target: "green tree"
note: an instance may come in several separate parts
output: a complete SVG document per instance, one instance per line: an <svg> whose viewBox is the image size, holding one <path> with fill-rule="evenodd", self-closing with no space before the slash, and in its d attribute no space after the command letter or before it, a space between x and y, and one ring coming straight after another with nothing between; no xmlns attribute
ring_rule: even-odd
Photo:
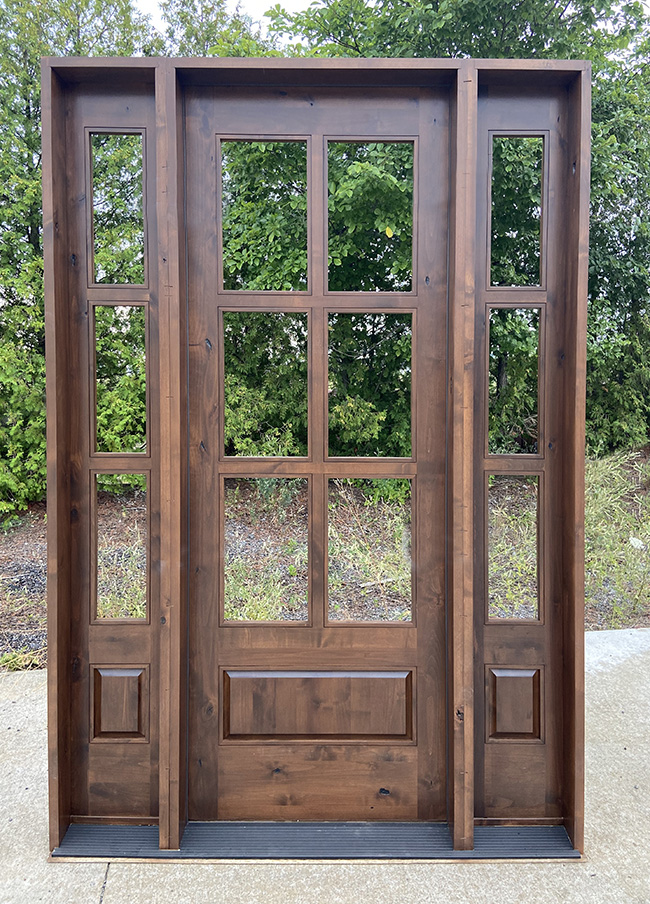
<svg viewBox="0 0 650 904"><path fill-rule="evenodd" d="M163 45L152 29L147 18L136 12L130 0L56 0L50 3L0 0L0 107L4 124L0 134L0 381L0 513L24 507L28 501L43 498L45 479L44 349L40 117L40 57L46 55L132 55L160 52Z"/></svg>
<svg viewBox="0 0 650 904"><path fill-rule="evenodd" d="M263 39L259 26L237 6L233 15L229 14L225 0L163 0L160 4L163 18L166 24L165 32L166 52L172 56L189 57L206 57L210 56L235 57L264 56L274 52L273 43Z"/></svg>
<svg viewBox="0 0 650 904"><path fill-rule="evenodd" d="M587 439L592 452L602 452L647 443L650 438L650 140L650 20L639 2L579 1L568 4L557 0L524 0L515 4L496 3L492 0L325 0L291 16L278 3L268 14L274 35L295 41L289 50L299 55L381 57L493 57L588 58L594 64L587 396ZM537 263L530 251L538 243L539 223L531 213L537 204L534 160L531 154L522 154L526 192L515 196L513 180L495 186L503 201L504 221L493 225L492 239L497 258L492 280L498 284L511 283L512 257L507 245L518 247L521 271L524 256L531 263L523 284L534 284ZM514 400L528 391L512 371L502 385L501 410L512 413ZM513 164L504 160L504 148L495 148L495 160Z"/></svg>

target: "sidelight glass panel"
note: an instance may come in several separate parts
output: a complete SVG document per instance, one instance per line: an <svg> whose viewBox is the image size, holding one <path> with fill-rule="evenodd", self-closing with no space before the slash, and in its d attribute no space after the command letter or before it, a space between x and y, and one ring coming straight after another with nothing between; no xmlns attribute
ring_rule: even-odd
<svg viewBox="0 0 650 904"><path fill-rule="evenodd" d="M491 246L490 285L495 286L541 286L541 235L544 138L537 136L510 136L494 135L492 142L491 224Z"/></svg>
<svg viewBox="0 0 650 904"><path fill-rule="evenodd" d="M307 456L308 352L308 318L306 314L248 312L223 312L224 354L224 434L225 454L229 456Z"/></svg>
<svg viewBox="0 0 650 904"><path fill-rule="evenodd" d="M328 412L330 456L380 456L409 457L411 453L411 405L412 315L385 313L330 313L328 319Z"/></svg>
<svg viewBox="0 0 650 904"><path fill-rule="evenodd" d="M145 284L145 242L143 176L143 137L142 133L124 134L92 133L90 137L92 166L93 279L95 283L110 284Z"/></svg>
<svg viewBox="0 0 650 904"><path fill-rule="evenodd" d="M148 572L147 564L148 536L147 483L146 474L96 474L95 481L96 554L96 619L147 619Z"/></svg>
<svg viewBox="0 0 650 904"><path fill-rule="evenodd" d="M308 616L308 481L304 478L226 479L224 497L224 618L229 621L306 621Z"/></svg>
<svg viewBox="0 0 650 904"><path fill-rule="evenodd" d="M96 405L96 452L143 453L147 451L146 323L145 306L106 306L96 305L94 309Z"/></svg>
<svg viewBox="0 0 650 904"><path fill-rule="evenodd" d="M488 572L488 619L539 619L538 563L539 555L538 501L539 497L539 476L503 475L489 475L488 482L488 545L487 550Z"/></svg>
<svg viewBox="0 0 650 904"><path fill-rule="evenodd" d="M328 613L330 621L401 622L412 620L411 511L411 485L408 479L355 480L349 479L330 479L328 490Z"/></svg>
<svg viewBox="0 0 650 904"><path fill-rule="evenodd" d="M328 287L330 291L407 292L412 290L413 259L414 146L412 142L328 142Z"/></svg>
<svg viewBox="0 0 650 904"><path fill-rule="evenodd" d="M536 454L539 448L539 364L540 308L492 308L489 315L488 434L488 453L493 454Z"/></svg>
<svg viewBox="0 0 650 904"><path fill-rule="evenodd" d="M308 275L307 228L307 143L303 141L252 141L222 140L221 151L223 285L225 290L274 291L306 291Z"/></svg>

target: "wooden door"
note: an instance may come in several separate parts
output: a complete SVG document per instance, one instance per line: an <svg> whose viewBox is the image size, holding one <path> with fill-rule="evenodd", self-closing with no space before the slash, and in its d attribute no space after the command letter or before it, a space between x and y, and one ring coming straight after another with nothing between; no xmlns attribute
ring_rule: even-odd
<svg viewBox="0 0 650 904"><path fill-rule="evenodd" d="M445 420L448 188L448 95L427 89L287 90L188 88L185 97L190 463L189 818L204 820L445 820ZM266 405L275 410L276 423L264 423ZM280 411L287 390L294 400L291 410ZM400 209L396 223L385 211ZM256 258L252 246L269 252Z"/></svg>

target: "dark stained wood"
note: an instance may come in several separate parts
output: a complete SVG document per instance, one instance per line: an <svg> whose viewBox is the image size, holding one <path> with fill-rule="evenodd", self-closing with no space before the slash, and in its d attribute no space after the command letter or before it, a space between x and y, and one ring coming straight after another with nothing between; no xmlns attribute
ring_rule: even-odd
<svg viewBox="0 0 650 904"><path fill-rule="evenodd" d="M297 759L294 746L221 747L218 755L220 784L219 807L221 819L259 819L262 812L271 820L397 820L410 821L418 818L417 753L415 747L361 746L323 744L305 747L301 756Z"/></svg>
<svg viewBox="0 0 650 904"><path fill-rule="evenodd" d="M472 615L473 601L473 492L473 400L475 396L473 319L475 282L474 272L476 203L474 188L477 148L477 74L473 66L466 66L458 80L452 101L453 123L450 242L449 344L447 428L447 607L449 618L447 653L450 692L447 702L448 759L449 765L448 810L455 850L473 849L474 791L473 736L474 732L473 651Z"/></svg>
<svg viewBox="0 0 650 904"><path fill-rule="evenodd" d="M225 696L215 664L227 671L321 670L340 673L331 679L339 687L348 672L360 670L417 671L414 727L420 752L409 761L416 772L409 780L417 790L408 819L445 819L444 528L444 443L446 328L445 318L447 189L445 181L428 178L428 162L434 159L447 172L448 122L444 97L422 91L347 92L343 97L326 90L305 94L290 88L280 97L261 89L246 91L187 90L186 103L190 339L191 610L190 705L190 818L229 818L239 777L231 779L222 759L234 737L219 739L223 720L235 719L249 746L237 762L238 775L249 769L254 784L257 765L250 735L271 736L273 727L257 728L248 703L230 697L234 683L227 680ZM204 199L217 196L218 169L214 162L217 135L306 137L311 149L309 211L309 290L305 294L227 292L219 287L217 240L220 233L219 207ZM338 138L418 138L416 255L418 262L413 291L399 296L380 293L330 293L325 286L327 191L324 170L325 137L329 135ZM225 475L254 477L266 474L304 476L310 479L310 624L218 624L220 601L214 591L223 587L222 544L224 514L218 499ZM224 458L222 434L223 378L221 324L214 298L215 285L222 310L304 310L309 312L309 456L303 459ZM415 624L347 625L327 622L327 479L348 476L410 477L413 481L416 543ZM380 311L405 308L414 312L414 456L412 460L342 459L327 458L327 317L329 310ZM348 727L342 733L394 734L395 728L362 728L365 710L384 712L383 693L371 694L367 703L353 693L336 708L336 723ZM347 812L366 819L368 811L355 767L341 768L337 779ZM322 781L304 764L310 748L297 742L286 754L287 767L298 783L294 794L310 793L307 783ZM272 710L278 718L274 746L285 736L285 707L255 697L255 718L266 719ZM255 818L300 818L275 809L272 800L260 795ZM333 715L324 701L321 730L326 738ZM293 690L296 719L309 693L303 699ZM266 693L271 700L280 690L267 684ZM246 814L254 812L252 803L241 805Z"/></svg>
<svg viewBox="0 0 650 904"><path fill-rule="evenodd" d="M225 669L223 673L223 739L288 738L292 739L305 738L319 740L362 737L410 739L412 734L413 672L374 672L242 671Z"/></svg>
<svg viewBox="0 0 650 904"><path fill-rule="evenodd" d="M487 666L486 671L486 740L542 740L542 722L543 706L542 702L543 682L541 669L502 668Z"/></svg>
<svg viewBox="0 0 650 904"><path fill-rule="evenodd" d="M160 847L178 849L187 817L185 752L186 747L185 706L187 691L187 582L186 573L187 527L186 516L187 504L186 469L187 379L184 292L182 288L183 266L181 262L182 194L182 152L175 70L171 64L161 63L156 70L156 149L159 175L156 182L157 245L154 250L159 281L160 332L159 345L160 417L160 559L164 566L161 570L159 604L156 611L160 637L160 806L159 817Z"/></svg>
<svg viewBox="0 0 650 904"><path fill-rule="evenodd" d="M66 381L66 362L70 348L65 300L67 296L67 256L65 140L55 126L65 120L65 96L58 77L45 63L42 68L44 257L45 261L45 316L47 375L47 407L48 561L48 723L49 813L49 836L51 849L60 844L70 819L70 785L72 765L69 737L70 647L71 596L70 591L69 472L66 466L69 450L67 426L72 399Z"/></svg>
<svg viewBox="0 0 650 904"><path fill-rule="evenodd" d="M584 718L584 497L586 361L587 304L590 156L590 121L591 99L590 66L586 63L585 68L573 82L569 92L570 111L561 125L568 144L565 189L571 227L563 251L563 276L567 290L564 343L568 359L562 396L563 426L567 438L566 461L563 492L566 508L563 524L562 544L565 555L562 601L563 618L561 644L567 654L563 660L563 726L564 738L563 761L563 811L569 836L577 850L584 850Z"/></svg>
<svg viewBox="0 0 650 904"><path fill-rule="evenodd" d="M481 363L481 387L476 401L477 433L475 481L479 488L477 516L480 566L475 576L477 646L481 652L476 664L475 681L478 688L481 668L486 665L486 695L477 695L476 816L481 819L562 818L569 829L574 815L567 819L567 801L581 826L581 785L575 773L569 780L566 766L562 764L575 722L565 716L568 693L574 706L576 698L562 672L567 661L573 677L577 634L567 643L565 624L582 606L582 586L578 578L567 593L565 556L580 558L579 544L573 535L574 526L582 524L582 498L576 498L585 451L576 442L576 424L584 425L584 409L576 410L574 392L584 399L583 387L567 359L567 345L579 359L584 350L585 322L577 323L585 308L586 287L569 289L564 275L565 261L578 259L570 237L579 235L576 194L573 212L567 204L566 174L571 172L572 161L563 132L573 117L565 93L557 89L531 90L517 102L508 87L488 79L489 87L480 98L480 115L477 248L487 248L488 142L491 131L512 134L537 132L545 136L544 208L542 238L546 274L542 288L493 289L488 284L489 263L479 249L477 264L476 352ZM539 393L540 441L537 456L487 456L487 338L486 323L490 308L530 305L541 308ZM537 623L513 620L487 621L487 475L491 473L539 474L539 539L540 611ZM564 799L567 780L578 796ZM499 731L499 697L506 707ZM504 697L498 689L505 671ZM524 730L531 711L532 731ZM530 674L528 689L522 679ZM522 681L516 690L516 673Z"/></svg>
<svg viewBox="0 0 650 904"><path fill-rule="evenodd" d="M584 422L589 135L589 67L586 63L545 60L118 60L47 58L43 64L44 211L48 416L48 529L50 842L58 846L70 821L160 824L161 847L178 848L186 819L449 819L456 848L472 848L474 824L565 824L576 848L582 849L584 764L583 591ZM304 292L226 292L219 280L216 135L299 138L309 141L308 290ZM326 138L417 140L414 289L406 293L330 293L327 288ZM223 457L223 310L307 312L309 319L309 449L306 458L244 459ZM413 454L411 459L327 458L327 317L329 311L393 311L413 314ZM309 480L309 620L301 625L223 623L223 480L236 477L301 476ZM345 477L410 478L413 487L414 621L390 625L327 622L327 480ZM88 134L94 129L144 133L147 286L92 286ZM492 288L488 279L489 134L545 135L542 288ZM147 474L149 515L149 613L145 621L94 619L94 474L124 472ZM94 452L94 306L138 303L147 309L148 448L145 456ZM493 473L540 476L540 619L533 621L487 619L486 478ZM539 447L537 455L487 455L487 324L491 307L540 308Z"/></svg>
<svg viewBox="0 0 650 904"><path fill-rule="evenodd" d="M133 740L147 740L149 725L149 695L148 666L129 668L91 665L91 740L113 739L122 741Z"/></svg>

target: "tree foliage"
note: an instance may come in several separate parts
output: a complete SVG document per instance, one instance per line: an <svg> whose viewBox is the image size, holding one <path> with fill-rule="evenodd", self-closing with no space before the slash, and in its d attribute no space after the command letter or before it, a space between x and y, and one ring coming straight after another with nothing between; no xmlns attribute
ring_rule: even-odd
<svg viewBox="0 0 650 904"><path fill-rule="evenodd" d="M44 492L44 339L42 283L39 60L42 55L277 55L280 40L294 40L283 52L296 55L363 56L588 57L594 64L592 212L589 292L587 433L594 452L647 443L650 436L650 225L650 37L642 5L636 2L529 0L506 4L488 0L324 0L291 17L278 5L270 12L271 38L239 11L229 15L224 0L162 0L165 34L157 34L129 0L0 0L0 289L0 513L23 507ZM412 145L407 142L331 142L328 155L329 287L340 290L407 290L411 279ZM224 280L230 288L304 290L307 283L306 226L307 204L305 151L302 142L230 142L223 143ZM329 453L410 455L410 319L399 316L340 315L330 320ZM243 313L229 315L226 339L226 447L230 454L306 454L306 326L300 316L255 318ZM139 172L132 145L96 136L95 278L98 282L142 278L142 227ZM535 284L538 266L539 161L533 146L515 148L512 143L494 147L498 171L493 184L493 282ZM141 322L127 320L115 309L98 336L98 444L107 449L141 447L145 436L146 408ZM535 331L522 322L504 341L505 357L491 359L491 440L504 447L535 444L535 431L516 434L517 417L532 425L530 362ZM104 210L115 211L114 185L121 185L121 223L102 219ZM497 319L492 329L506 330Z"/></svg>
<svg viewBox="0 0 650 904"><path fill-rule="evenodd" d="M53 3L0 0L0 105L3 127L0 133L0 513L22 508L31 500L43 498L45 486L45 418L44 343L40 117L40 57L47 55L134 55L161 51L162 43L143 16L137 13L129 0L59 0Z"/></svg>
<svg viewBox="0 0 650 904"><path fill-rule="evenodd" d="M592 452L599 453L648 443L650 436L650 128L650 19L639 2L526 0L516 3L497 3L492 0L322 0L291 16L278 3L268 14L273 33L293 41L289 50L299 55L367 57L479 57L589 58L594 66L587 395L587 441ZM492 226L493 284L535 284L538 271L539 223L532 214L539 202L536 166L532 149L515 148L513 143L495 148L495 161L519 168L523 191L517 194L504 166L502 184L497 174L493 187L505 215ZM527 389L512 370L501 393L501 404L513 411L516 398L526 398ZM502 435L507 448L508 425L504 421Z"/></svg>

